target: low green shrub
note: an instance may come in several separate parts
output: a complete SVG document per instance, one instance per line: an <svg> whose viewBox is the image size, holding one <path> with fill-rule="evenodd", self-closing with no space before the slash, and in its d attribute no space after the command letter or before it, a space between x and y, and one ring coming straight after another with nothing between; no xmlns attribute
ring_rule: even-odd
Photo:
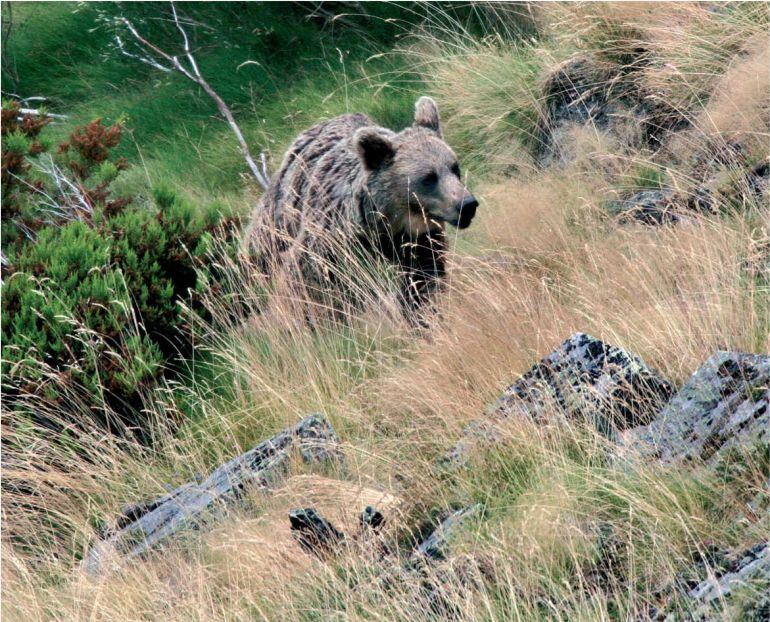
<svg viewBox="0 0 770 622"><path fill-rule="evenodd" d="M110 185L125 164L110 159L110 150L119 144L122 128L119 124L106 127L98 120L75 130L54 156L45 147L34 153L30 146L39 142L12 119L2 132L13 140L4 141L3 196L13 207L7 214L3 209L2 368L4 401L19 417L28 412L36 423L55 430L74 422L84 412L110 431L133 434L147 440L148 426L142 407L145 396L161 379L176 372L177 362L190 348L180 301L192 297L192 308L201 309L194 297L210 241L223 220L216 208L197 209L168 188L156 188L150 201L111 196ZM8 151L22 158L6 157Z"/></svg>

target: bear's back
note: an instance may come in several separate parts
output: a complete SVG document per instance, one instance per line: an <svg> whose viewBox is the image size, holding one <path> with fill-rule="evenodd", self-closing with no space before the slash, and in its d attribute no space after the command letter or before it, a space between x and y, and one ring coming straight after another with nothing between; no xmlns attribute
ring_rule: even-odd
<svg viewBox="0 0 770 622"><path fill-rule="evenodd" d="M299 135L289 148L262 201L262 208L280 228L292 235L293 223L302 214L312 210L314 219L322 219L328 211L347 212L345 208L352 198L352 184L361 173L360 161L350 146L350 139L359 128L375 125L365 114L356 113L343 115L316 125ZM337 213L340 219L348 218L351 214Z"/></svg>

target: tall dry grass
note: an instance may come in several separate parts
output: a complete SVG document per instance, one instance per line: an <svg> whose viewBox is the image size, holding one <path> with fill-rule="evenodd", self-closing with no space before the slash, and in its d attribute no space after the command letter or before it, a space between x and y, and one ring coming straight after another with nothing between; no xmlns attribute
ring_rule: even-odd
<svg viewBox="0 0 770 622"><path fill-rule="evenodd" d="M194 326L199 344L188 384L163 387L146 405L158 421L151 449L74 429L66 444L35 429L14 430L13 454L4 453L3 483L28 486L3 492L3 613L7 620L433 620L450 614L461 620L648 620L657 606L681 607L677 581L700 578L712 568L710 551L752 542L770 530L767 517L755 520L740 510L764 485L766 464L749 461L736 484L701 468L671 469L639 464L618 470L607 463L608 442L578 423L541 427L519 421L506 427L502 443L474 454L471 469L449 473L436 470L435 460L506 386L570 334L583 330L636 354L678 386L716 349L770 352L769 206L760 200L708 215L694 215L675 226L655 228L618 222L605 208L620 192L617 181L642 166L661 166L673 180L692 178L686 153L721 141L748 140L758 154L767 144L767 93L760 70L767 50L758 37L764 5L709 12L698 4L650 7L585 4L538 8L540 55L503 36L478 40L464 31L445 42L423 37L408 52L422 68L431 66L448 136L480 165L474 192L484 198L476 224L455 241L450 282L427 331L416 329L399 315L393 278L382 266L362 265L345 245L338 246L338 293L325 298L287 276L272 283L251 263L219 251L212 258L219 279L207 296L213 322ZM87 576L78 565L100 522L116 515L123 504L162 494L166 484L180 485L314 409L328 415L343 439L348 463L338 472L294 474L270 494L255 492L215 524L170 542L161 550L101 577ZM581 49L620 63L641 44L654 61L634 77L684 107L696 122L664 148L665 159L642 150L615 152L601 136L589 136L562 167L540 170L526 152L519 126L538 122L538 87L550 65ZM355 533L356 514L368 503L383 507L391 521L383 537L395 552L391 562L379 561L376 547L355 541L329 563L306 556L287 533L289 508L315 506L348 533ZM412 540L428 527L424 516L479 502L484 511L458 534L451 557L422 575L400 571ZM689 67L695 83L660 75L666 63ZM724 619L741 619L741 598L721 611ZM183 411L192 417L178 429L163 424ZM676 33L676 46L662 45Z"/></svg>
<svg viewBox="0 0 770 622"><path fill-rule="evenodd" d="M86 439L100 452L87 463L73 455L66 463L50 464L40 458L39 445L30 447L25 468L35 472L42 508L14 507L14 498L4 497L5 540L5 611L9 619L113 619L127 609L147 619L307 619L336 615L343 618L431 619L418 579L407 580L392 593L375 580L368 552L352 550L338 563L343 570L307 559L285 534L286 510L313 504L329 513L367 504L359 491L372 488L402 499L390 516L414 517L430 508L484 500L488 518L462 537L457 559L436 578L464 619L540 616L544 598L556 619L608 619L635 615L656 598L655 585L671 583L708 539L727 544L749 538L732 530L733 493L704 474L661 473L652 468L624 476L601 467L602 442L580 428L555 434L530 427L510 430L510 441L478 460L477 468L449 483L435 476L432 459L456 438L463 424L479 415L502 387L573 331L584 330L631 350L678 385L716 348L767 351L770 319L751 271L769 234L746 219L705 219L677 228L620 227L582 199L579 182L537 179L489 185L479 227L493 250L456 258L451 286L428 340L419 339L393 354L374 326L387 335L396 331L388 317L359 333L345 321L315 329L297 317L290 323L257 319L221 332L207 346L216 350L236 387L234 398L207 401L198 432L166 440L156 451L110 446L105 438ZM350 463L324 500L292 480L273 498L260 498L210 531L173 543L165 550L105 578L88 578L77 570L77 560L94 533L94 521L138 496L162 493L162 482L180 481L247 447L247 441L318 407L327 412L343 434ZM618 572L635 574L634 586L596 584L603 522L616 526L612 538L624 538ZM29 518L44 509L46 526ZM584 591L559 577L573 574ZM481 578L468 584L468 572ZM394 522L406 530L407 518Z"/></svg>

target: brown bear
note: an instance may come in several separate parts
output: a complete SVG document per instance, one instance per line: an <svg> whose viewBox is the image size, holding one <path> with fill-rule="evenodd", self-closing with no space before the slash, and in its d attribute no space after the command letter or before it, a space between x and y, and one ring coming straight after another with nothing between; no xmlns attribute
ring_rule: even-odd
<svg viewBox="0 0 770 622"><path fill-rule="evenodd" d="M437 105L430 97L421 97L415 104L414 125L398 133L378 126L364 114L347 114L319 124L305 131L293 142L254 213L244 240L247 249L264 258L292 255L306 281L329 281L338 244L355 240L366 253L376 253L401 269L403 302L414 310L436 289L445 273L446 222L461 229L468 228L479 204L462 183L457 156L443 140Z"/></svg>

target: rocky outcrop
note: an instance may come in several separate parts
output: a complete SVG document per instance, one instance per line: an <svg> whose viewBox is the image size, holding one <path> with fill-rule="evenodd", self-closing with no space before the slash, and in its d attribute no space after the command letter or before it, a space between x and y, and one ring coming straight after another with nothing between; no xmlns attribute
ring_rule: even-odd
<svg viewBox="0 0 770 622"><path fill-rule="evenodd" d="M770 356L730 352L718 352L699 369L650 424L629 431L620 443L630 451L668 463L686 460L701 460L713 463L731 447L748 448L763 444L770 444Z"/></svg>
<svg viewBox="0 0 770 622"><path fill-rule="evenodd" d="M434 532L417 547L412 559L425 558L439 560L445 559L451 539L463 523L471 517L479 515L482 509L481 505L477 504L457 511L453 513L441 522Z"/></svg>
<svg viewBox="0 0 770 622"><path fill-rule="evenodd" d="M733 352L719 352L712 356L672 398L671 386L637 357L583 333L576 333L506 389L485 418L467 426L462 438L445 456L444 462L451 465L464 464L477 443L493 443L501 437L500 423L513 417L527 417L539 422L547 422L557 416L591 422L601 433L619 442L619 454L645 457L671 463L681 460L698 460L715 463L731 448L747 449L770 445L770 356Z"/></svg>
<svg viewBox="0 0 770 622"><path fill-rule="evenodd" d="M770 444L770 356L733 352L717 352L702 365L668 403L650 424L629 430L622 435L617 453L625 458L651 460L671 466L691 462L721 468L737 460L754 464L754 451L766 452ZM763 541L751 548L738 553L721 551L718 557L729 562L711 565L707 577L694 587L679 591L676 608L687 611L687 620L714 622L725 619L770 620L770 543ZM770 481L766 481L761 492L744 507L745 517L751 522L766 520L770 495ZM734 602L736 590L744 594L743 604ZM671 613L665 620L671 622L681 620L677 613Z"/></svg>
<svg viewBox="0 0 770 622"><path fill-rule="evenodd" d="M673 168L686 173L668 186L664 174L659 187L628 186L628 180L618 180L616 168L604 168L609 183L622 182L619 199L606 203L609 211L620 216L622 222L635 221L650 225L674 224L688 215L713 214L766 202L770 193L770 164L765 151L751 146L751 137L704 139L701 129L693 127L685 112L669 105L656 93L647 92L634 73L646 64L641 56L624 67L603 61L595 55L580 54L557 65L546 77L541 88L543 105L539 125L537 159L542 166L560 165L589 155L594 150L582 141L598 141L603 151L627 157L647 160L662 171ZM601 160L591 159L599 171L603 168Z"/></svg>
<svg viewBox="0 0 770 622"><path fill-rule="evenodd" d="M751 167L739 144L732 144L705 154L696 154L685 168L691 171L689 176L692 186L678 191L671 188L644 189L633 193L620 200L607 204L610 211L617 214L622 222L635 221L650 225L674 224L698 214L716 214L726 209L739 209L747 205L760 204L770 198L770 163L766 160Z"/></svg>
<svg viewBox="0 0 770 622"><path fill-rule="evenodd" d="M690 619L700 622L715 622L725 619L724 612L732 606L735 592L743 591L749 603L738 614L743 620L770 621L770 541L763 541L733 557L725 571L716 573L699 583L686 594L686 601L689 611ZM666 622L674 622L679 619L673 614L666 618Z"/></svg>
<svg viewBox="0 0 770 622"><path fill-rule="evenodd" d="M563 144L565 136L573 125L589 125L606 130L617 104L611 106L608 85L611 77L600 65L585 57L579 57L568 60L557 66L546 78L544 88L545 116L541 129L542 141L540 153L541 163L550 164L563 158Z"/></svg>
<svg viewBox="0 0 770 622"><path fill-rule="evenodd" d="M482 514L482 505L466 507L430 524L431 533L406 550L381 527L388 512L387 494L355 495L346 501L329 481L331 494L324 493L318 478L288 494L279 513L281 489L272 488L295 454L308 462L338 462L341 458L338 439L327 421L315 414L216 469L205 480L190 482L151 502L129 507L85 557L84 568L97 573L113 562L143 554L183 530L198 527L218 509L237 500L247 486L271 487L271 507L280 524L261 514L243 536L253 540L254 528L265 534L263 547L299 572L311 572L350 550L366 551L365 560L373 565L370 580L386 590L399 588L415 611L427 611L441 620L461 617L463 596L482 586L490 568L488 560L474 552L460 553L451 545L467 520ZM717 465L729 451L770 444L770 356L720 351L710 358L672 398L672 386L639 358L622 349L579 332L560 345L505 390L484 419L471 426L446 459L453 465L464 464L477 442L492 443L501 436L504 423L516 418L545 424L562 420L585 422L616 442L612 456L623 457L673 464L689 461ZM770 543L764 541L736 555L716 548L677 579L665 585L646 619L717 621L727 611L738 610L745 619L766 620L770 599L760 597L770 588ZM620 537L610 524L599 530L601 557L592 579L598 587L608 581L627 581L618 553ZM763 493L746 505L746 520L758 524L766 514L768 494ZM324 505L323 499L336 499L335 504Z"/></svg>
<svg viewBox="0 0 770 622"><path fill-rule="evenodd" d="M593 423L598 429L618 440L616 459L649 460L669 465L694 462L723 470L736 460L755 464L754 452L759 449L760 462L770 444L770 356L733 352L718 352L708 359L673 397L670 386L635 356L584 334L577 333L506 389L485 420L471 425L446 460L453 464L465 463L473 446L480 441L491 443L500 437L499 423L508 418L519 416L545 422L556 414ZM723 619L770 620L770 543L764 540L747 550L736 552L715 550L702 560L699 583L690 581L693 570L670 586L666 605L641 619L712 622ZM604 561L595 569L596 581L625 580L614 566L612 525L600 546ZM759 494L745 505L745 519L752 523L766 522L770 484L768 480ZM431 599L446 611L451 611L439 588L432 591ZM432 549L431 537L420 546Z"/></svg>
<svg viewBox="0 0 770 622"><path fill-rule="evenodd" d="M466 429L463 439L451 449L445 460L451 464L463 464L478 441L494 441L499 435L498 425L503 420L516 416L524 416L543 422L559 413L570 419L581 419L593 423L599 431L609 437L614 437L618 431L651 421L671 395L671 385L637 357L617 347L583 333L576 333L506 389L483 421L475 422Z"/></svg>
<svg viewBox="0 0 770 622"><path fill-rule="evenodd" d="M219 467L201 483L189 482L166 495L148 503L131 506L108 532L105 538L96 543L88 553L83 563L85 569L92 574L101 571L108 562L131 558L146 552L180 531L197 525L215 507L235 502L247 487L268 487L286 471L294 454L299 454L305 462L338 462L341 458L338 440L329 422L320 415L312 415Z"/></svg>
<svg viewBox="0 0 770 622"><path fill-rule="evenodd" d="M591 55L579 55L559 64L547 75L542 88L544 105L543 118L540 129L540 144L539 157L541 164L548 165L564 161L566 157L565 145L573 128L584 126L603 133L625 143L628 148L656 148L660 146L662 137L667 131L687 125L685 120L673 110L667 107L657 98L650 98L639 92L637 85L623 74L617 66L602 62Z"/></svg>

